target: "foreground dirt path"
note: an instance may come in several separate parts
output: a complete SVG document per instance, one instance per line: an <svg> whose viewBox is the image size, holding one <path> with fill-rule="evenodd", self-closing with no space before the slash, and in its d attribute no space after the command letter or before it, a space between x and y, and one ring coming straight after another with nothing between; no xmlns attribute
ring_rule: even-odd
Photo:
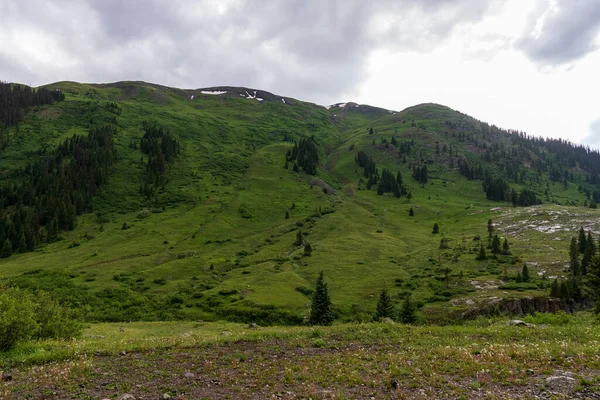
<svg viewBox="0 0 600 400"><path fill-rule="evenodd" d="M325 345L320 339L310 340L278 340L243 342L183 349L163 349L141 353L101 354L72 361L35 367L20 371L13 371L13 381L1 383L0 396L9 399L234 399L355 399L574 399L600 399L600 371L596 369L572 367L568 370L539 365L533 361L531 367L526 366L499 376L494 370L494 363L482 358L478 369L459 360L428 363L406 359L411 353L397 345L385 344L362 344L331 340Z"/></svg>

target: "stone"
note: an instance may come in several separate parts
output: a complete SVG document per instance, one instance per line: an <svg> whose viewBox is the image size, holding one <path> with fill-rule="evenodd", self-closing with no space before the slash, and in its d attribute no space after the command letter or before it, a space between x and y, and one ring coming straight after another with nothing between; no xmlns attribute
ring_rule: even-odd
<svg viewBox="0 0 600 400"><path fill-rule="evenodd" d="M223 336L230 336L233 334L229 331L222 331L221 334Z"/></svg>
<svg viewBox="0 0 600 400"><path fill-rule="evenodd" d="M396 379L392 379L390 384L391 388L396 390L397 389L399 388L399 381Z"/></svg>
<svg viewBox="0 0 600 400"><path fill-rule="evenodd" d="M191 372L187 371L189 372L185 372L184 375L185 378L191 379L195 378L195 374Z"/></svg>
<svg viewBox="0 0 600 400"><path fill-rule="evenodd" d="M507 326L520 326L529 328L533 328L536 326L534 325L521 320L511 320L507 322Z"/></svg>
<svg viewBox="0 0 600 400"><path fill-rule="evenodd" d="M2 381L12 381L12 374L10 373L2 373Z"/></svg>
<svg viewBox="0 0 600 400"><path fill-rule="evenodd" d="M136 400L135 396L134 396L130 394L125 394L120 397L119 396L119 400Z"/></svg>
<svg viewBox="0 0 600 400"><path fill-rule="evenodd" d="M167 393L162 394L159 398L159 400L165 400L172 399L172 397Z"/></svg>
<svg viewBox="0 0 600 400"><path fill-rule="evenodd" d="M248 325L248 328L254 329L258 327L259 326L255 323L252 323Z"/></svg>
<svg viewBox="0 0 600 400"><path fill-rule="evenodd" d="M546 383L551 390L563 390L561 391L567 390L576 384L576 379L570 376L564 375L554 375L546 378Z"/></svg>

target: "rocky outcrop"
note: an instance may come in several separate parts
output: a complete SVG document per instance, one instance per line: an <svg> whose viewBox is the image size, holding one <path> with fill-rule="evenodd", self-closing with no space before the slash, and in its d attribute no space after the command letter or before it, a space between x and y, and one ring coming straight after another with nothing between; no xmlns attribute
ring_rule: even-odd
<svg viewBox="0 0 600 400"><path fill-rule="evenodd" d="M491 315L506 314L512 316L522 316L536 312L555 313L559 311L573 312L577 310L589 308L592 305L588 303L582 303L568 302L557 298L543 297L504 298L494 297L477 302L466 310L460 312L459 318L464 319L469 319L484 315Z"/></svg>

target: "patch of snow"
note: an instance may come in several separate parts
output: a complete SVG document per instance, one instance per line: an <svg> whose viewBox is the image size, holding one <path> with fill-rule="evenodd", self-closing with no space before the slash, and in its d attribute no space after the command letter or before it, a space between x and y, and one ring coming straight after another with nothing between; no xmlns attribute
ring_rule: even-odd
<svg viewBox="0 0 600 400"><path fill-rule="evenodd" d="M342 108L346 106L347 103L342 103L338 104L338 107Z"/></svg>
<svg viewBox="0 0 600 400"><path fill-rule="evenodd" d="M490 211L499 211L503 208L499 207L493 207L495 208L491 208Z"/></svg>
<svg viewBox="0 0 600 400"><path fill-rule="evenodd" d="M257 101L263 101L263 99L261 98L256 98Z"/></svg>
<svg viewBox="0 0 600 400"><path fill-rule="evenodd" d="M285 103L285 99L282 98L281 100L285 105L286 101Z"/></svg>
<svg viewBox="0 0 600 400"><path fill-rule="evenodd" d="M356 106L355 104L355 108L358 108L359 107L358 103Z"/></svg>
<svg viewBox="0 0 600 400"><path fill-rule="evenodd" d="M241 93L239 94L241 97L245 97L245 95Z"/></svg>
<svg viewBox="0 0 600 400"><path fill-rule="evenodd" d="M211 95L219 95L227 93L227 91L201 91L202 94Z"/></svg>
<svg viewBox="0 0 600 400"><path fill-rule="evenodd" d="M329 106L324 106L325 109L329 110L331 107L331 105L327 105Z"/></svg>
<svg viewBox="0 0 600 400"><path fill-rule="evenodd" d="M190 98L190 100L193 100L195 96L193 95L191 95Z"/></svg>

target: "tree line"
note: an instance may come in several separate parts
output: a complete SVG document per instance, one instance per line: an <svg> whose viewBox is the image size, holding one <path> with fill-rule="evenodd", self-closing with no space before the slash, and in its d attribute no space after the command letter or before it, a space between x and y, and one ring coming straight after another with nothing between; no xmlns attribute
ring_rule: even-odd
<svg viewBox="0 0 600 400"><path fill-rule="evenodd" d="M53 151L43 153L39 159L28 164L24 169L14 172L0 187L0 257L8 257L14 252L23 252L32 251L42 243L49 243L56 240L61 230L71 230L75 228L76 215L93 210L93 197L101 186L106 183L115 159L114 137L117 129L112 126L92 127L86 136L75 135L65 140Z"/></svg>

